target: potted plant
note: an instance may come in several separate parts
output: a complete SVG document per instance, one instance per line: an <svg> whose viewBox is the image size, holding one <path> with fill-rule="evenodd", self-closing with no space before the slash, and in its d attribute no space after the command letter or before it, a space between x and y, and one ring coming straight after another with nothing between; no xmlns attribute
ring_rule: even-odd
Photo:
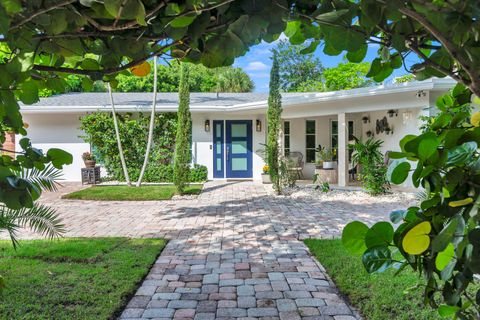
<svg viewBox="0 0 480 320"><path fill-rule="evenodd" d="M86 168L94 168L96 164L96 161L93 155L89 152L85 152L82 154L82 158L84 162Z"/></svg>
<svg viewBox="0 0 480 320"><path fill-rule="evenodd" d="M331 149L327 148L322 148L317 151L317 163L322 163L323 170L324 169L334 169L335 167L335 161L334 161L336 154L336 150L335 148Z"/></svg>
<svg viewBox="0 0 480 320"><path fill-rule="evenodd" d="M266 184L270 184L271 182L271 180L269 172L269 166L265 164L263 167L262 178L262 183Z"/></svg>

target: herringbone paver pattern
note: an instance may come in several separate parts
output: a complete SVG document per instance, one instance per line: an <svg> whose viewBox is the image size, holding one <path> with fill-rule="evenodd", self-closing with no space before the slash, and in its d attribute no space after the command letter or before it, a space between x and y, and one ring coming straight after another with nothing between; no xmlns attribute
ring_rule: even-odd
<svg viewBox="0 0 480 320"><path fill-rule="evenodd" d="M155 202L109 202L60 200L59 193L45 195L42 201L58 209L67 225L67 236L107 236L164 237L170 240L143 283L122 314L121 319L306 319L352 320L358 317L337 293L334 285L300 240L309 237L328 238L338 236L343 226L354 218L370 223L386 218L388 212L398 207L397 203L350 203L346 201L320 202L310 198L300 199L273 197L267 194L263 185L250 182L211 182L206 184L203 193L196 199ZM27 238L33 236L26 231L23 236ZM66 187L62 192L68 192L73 187Z"/></svg>

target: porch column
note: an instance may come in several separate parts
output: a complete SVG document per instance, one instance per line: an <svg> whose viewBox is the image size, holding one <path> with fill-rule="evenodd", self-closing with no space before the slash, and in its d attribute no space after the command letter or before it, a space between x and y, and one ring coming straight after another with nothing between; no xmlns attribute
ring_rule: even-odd
<svg viewBox="0 0 480 320"><path fill-rule="evenodd" d="M338 113L338 151L337 149L338 156L338 184L341 188L347 186L348 180L348 158L347 147L348 139L347 135L346 114L344 113Z"/></svg>

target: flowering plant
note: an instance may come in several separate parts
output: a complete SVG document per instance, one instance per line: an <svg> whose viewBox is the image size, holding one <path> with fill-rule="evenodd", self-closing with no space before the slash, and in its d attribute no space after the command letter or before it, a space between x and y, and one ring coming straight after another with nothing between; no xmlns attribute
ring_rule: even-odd
<svg viewBox="0 0 480 320"><path fill-rule="evenodd" d="M89 152L84 152L82 155L82 159L85 161L90 160L95 160L94 155Z"/></svg>
<svg viewBox="0 0 480 320"><path fill-rule="evenodd" d="M268 174L269 172L269 166L265 164L263 167L263 169L262 169L264 174Z"/></svg>

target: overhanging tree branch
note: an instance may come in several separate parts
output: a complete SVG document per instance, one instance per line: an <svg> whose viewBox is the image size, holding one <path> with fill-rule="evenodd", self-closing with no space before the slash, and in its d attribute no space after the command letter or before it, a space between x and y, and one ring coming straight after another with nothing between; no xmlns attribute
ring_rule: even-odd
<svg viewBox="0 0 480 320"><path fill-rule="evenodd" d="M51 72L55 72L76 74L80 75L93 76L98 76L114 74L132 67L156 55L158 55L163 51L172 46L178 44L182 42L180 39L169 44L163 46L146 56L140 59L134 60L124 65L117 67L100 70L90 70L80 69L65 67L55 67L43 65L34 65L32 69L38 71Z"/></svg>
<svg viewBox="0 0 480 320"><path fill-rule="evenodd" d="M40 15L48 12L55 9L63 7L72 3L76 2L78 0L67 0L62 2L56 3L53 4L48 7L33 13L31 13L24 19L10 27L9 31L15 30L16 29Z"/></svg>

